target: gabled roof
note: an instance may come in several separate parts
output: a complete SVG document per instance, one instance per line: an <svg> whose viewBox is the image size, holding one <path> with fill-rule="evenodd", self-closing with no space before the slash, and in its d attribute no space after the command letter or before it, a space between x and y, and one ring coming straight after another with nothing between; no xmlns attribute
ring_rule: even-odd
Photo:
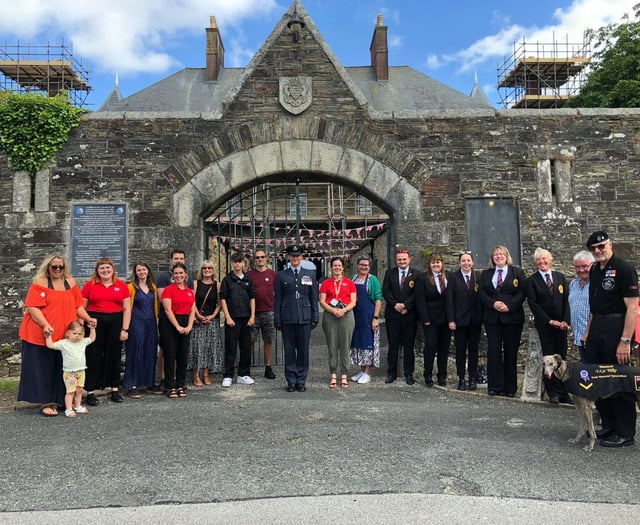
<svg viewBox="0 0 640 525"><path fill-rule="evenodd" d="M217 82L206 82L205 68L192 68L184 69L128 97L119 100L114 97L108 97L98 111L161 112L202 112L222 114L225 107L232 103L247 80L262 63L265 56L281 33L287 30L287 24L295 14L305 22L305 30L310 32L333 66L338 76L352 93L358 104L378 113L394 113L437 110L492 109L492 105L478 87L478 92L473 91L471 96L467 96L408 66L389 67L389 81L377 82L374 67L370 66L345 68L332 51L299 0L295 0L250 62L246 68L221 68Z"/></svg>

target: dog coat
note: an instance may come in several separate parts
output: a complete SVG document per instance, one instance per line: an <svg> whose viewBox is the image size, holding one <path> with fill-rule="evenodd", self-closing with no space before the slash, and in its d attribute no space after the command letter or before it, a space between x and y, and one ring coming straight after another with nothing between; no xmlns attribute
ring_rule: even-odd
<svg viewBox="0 0 640 525"><path fill-rule="evenodd" d="M637 396L640 391L640 368L625 365L609 364L597 364L567 363L570 377L564 382L567 392L594 401L612 396L618 393L629 393Z"/></svg>

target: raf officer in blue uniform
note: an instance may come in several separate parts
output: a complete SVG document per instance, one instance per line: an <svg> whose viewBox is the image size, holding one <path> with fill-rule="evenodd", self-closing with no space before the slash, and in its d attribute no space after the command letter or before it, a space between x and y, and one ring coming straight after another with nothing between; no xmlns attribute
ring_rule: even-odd
<svg viewBox="0 0 640 525"><path fill-rule="evenodd" d="M302 267L302 248L298 245L293 245L286 248L290 266L277 274L275 285L274 318L275 326L283 335L285 377L287 382L287 391L292 392L296 390L303 393L306 389L305 385L309 367L309 351L310 331L318 325L319 317L318 300L319 296L318 285L315 278L315 272Z"/></svg>

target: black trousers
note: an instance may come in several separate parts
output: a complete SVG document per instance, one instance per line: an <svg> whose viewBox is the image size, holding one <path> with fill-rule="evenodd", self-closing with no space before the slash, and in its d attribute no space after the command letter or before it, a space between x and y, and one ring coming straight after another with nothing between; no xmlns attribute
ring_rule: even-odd
<svg viewBox="0 0 640 525"><path fill-rule="evenodd" d="M282 332L284 352L284 367L285 377L288 384L292 384L305 385L309 369L309 346L311 326L308 322L304 324L282 324Z"/></svg>
<svg viewBox="0 0 640 525"><path fill-rule="evenodd" d="M428 325L422 325L424 338L423 359L424 357L424 376L425 380L431 379L433 374L434 359L437 357L437 378L442 381L446 380L449 348L451 339L451 331L446 324L432 324Z"/></svg>
<svg viewBox="0 0 640 525"><path fill-rule="evenodd" d="M488 349L487 362L488 390L508 394L515 394L517 390L517 358L523 326L522 324L487 324L485 326L487 337Z"/></svg>
<svg viewBox="0 0 640 525"><path fill-rule="evenodd" d="M239 345L238 376L250 376L251 354L251 329L247 325L249 318L238 317L234 318L235 326L230 326L225 323L225 343L224 372L223 376L232 378L234 375L237 350Z"/></svg>
<svg viewBox="0 0 640 525"><path fill-rule="evenodd" d="M604 319L593 317L585 347L585 362L593 364L617 364L616 351L624 326L624 318ZM636 426L636 395L620 393L608 398L599 400L595 403L600 415L603 428L612 430L618 435L624 438L631 438L635 436Z"/></svg>
<svg viewBox="0 0 640 525"><path fill-rule="evenodd" d="M182 334L178 333L173 325L167 321L164 332L164 365L165 383L167 389L180 388L184 388L186 384L187 361L190 342L190 334ZM185 315L175 315L178 324L183 327L187 326L189 316Z"/></svg>
<svg viewBox="0 0 640 525"><path fill-rule="evenodd" d="M403 360L404 372L405 376L414 373L415 365L415 358L414 347L417 328L416 316L408 314L399 319L385 319L388 342L388 375L397 379L397 373L399 349L401 345L404 349Z"/></svg>
<svg viewBox="0 0 640 525"><path fill-rule="evenodd" d="M94 312L88 312L89 315L97 320L95 341L86 348L86 364L85 389L90 392L94 390L111 387L118 388L120 383L121 352L123 343L119 340L123 316L122 312L109 314ZM88 327L85 329L88 335Z"/></svg>
<svg viewBox="0 0 640 525"><path fill-rule="evenodd" d="M456 329L454 332L454 337L456 353L456 369L457 375L460 379L464 379L465 375L465 364L467 367L469 380L476 380L478 364L479 345L481 334L481 324L477 323L466 326L456 325Z"/></svg>
<svg viewBox="0 0 640 525"><path fill-rule="evenodd" d="M552 355L557 354L561 355L562 359L566 360L568 346L567 331L561 330L546 324L535 324L540 340L543 355ZM549 399L557 398L563 401L568 399L569 397L563 382L554 375L551 379L543 373L543 382Z"/></svg>

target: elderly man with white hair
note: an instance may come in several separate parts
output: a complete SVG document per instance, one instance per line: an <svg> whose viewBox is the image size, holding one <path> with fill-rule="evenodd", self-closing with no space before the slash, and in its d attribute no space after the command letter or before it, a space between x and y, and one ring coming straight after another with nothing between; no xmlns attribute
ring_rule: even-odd
<svg viewBox="0 0 640 525"><path fill-rule="evenodd" d="M593 254L586 250L582 250L575 254L573 259L576 276L571 282L569 286L569 302L571 317L571 325L573 332L573 342L579 353L581 362L584 362L585 358L584 348L585 344L586 331L590 313L589 298L589 272L592 265L595 261Z"/></svg>
<svg viewBox="0 0 640 525"><path fill-rule="evenodd" d="M567 331L570 324L570 312L568 299L569 291L564 274L551 270L553 257L547 249L537 248L534 253L533 259L538 270L527 279L527 300L534 317L534 324L538 332L540 339L543 355L550 355L559 354L566 359L568 345L567 338ZM550 378L545 376L544 381L546 391L551 403L570 402L570 398L561 381L554 377Z"/></svg>

